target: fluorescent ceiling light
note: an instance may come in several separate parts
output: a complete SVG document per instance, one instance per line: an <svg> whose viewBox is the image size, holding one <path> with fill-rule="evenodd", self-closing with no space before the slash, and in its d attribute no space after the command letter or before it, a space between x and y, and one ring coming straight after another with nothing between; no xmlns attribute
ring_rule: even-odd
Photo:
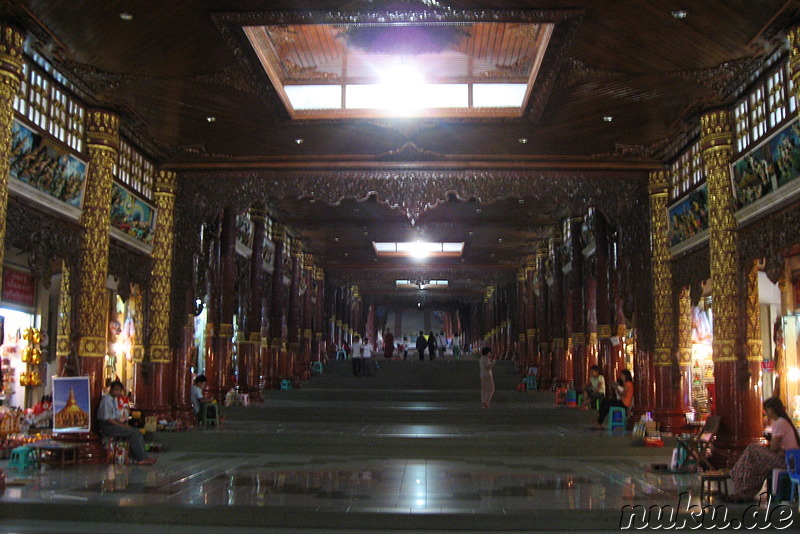
<svg viewBox="0 0 800 534"><path fill-rule="evenodd" d="M410 241L406 242L373 242L373 246L377 256L422 258L431 256L436 257L460 257L463 251L463 242L458 243L448 242L437 242Z"/></svg>

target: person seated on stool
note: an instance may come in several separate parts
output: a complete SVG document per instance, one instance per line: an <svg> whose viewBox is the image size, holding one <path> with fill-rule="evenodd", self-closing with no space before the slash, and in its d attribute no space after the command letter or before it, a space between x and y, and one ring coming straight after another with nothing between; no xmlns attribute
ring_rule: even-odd
<svg viewBox="0 0 800 534"><path fill-rule="evenodd" d="M733 484L733 492L726 498L730 502L747 502L755 500L756 494L761 488L764 481L774 468L785 468L786 464L785 455L786 450L800 448L800 436L781 400L776 397L770 397L764 401L763 406L767 416L772 422L772 429L769 443L766 447L758 443L752 443L746 447L743 453L738 459L730 472L730 477Z"/></svg>
<svg viewBox="0 0 800 534"><path fill-rule="evenodd" d="M195 378L191 391L191 401L194 412L198 421L202 421L204 413L204 406L213 402L213 399L205 396L204 391L207 381L205 375L201 374ZM217 406L212 406L215 411Z"/></svg>
<svg viewBox="0 0 800 534"><path fill-rule="evenodd" d="M590 378L584 389L584 399L579 408L584 409L590 404L599 399L602 400L605 395L606 388L604 378L601 373L601 369L597 364L590 367Z"/></svg>
<svg viewBox="0 0 800 534"><path fill-rule="evenodd" d="M131 457L140 465L151 465L157 461L153 458L148 458L145 448L144 438L139 430L128 425L126 416L120 411L117 398L124 394L124 387L121 382L116 380L111 383L108 394L103 396L98 406L97 416L100 432L108 437L123 438L128 441Z"/></svg>
<svg viewBox="0 0 800 534"><path fill-rule="evenodd" d="M623 369L617 373L617 382L615 385L616 399L611 399L607 398L602 401L599 411L596 429L602 429L603 422L610 410L612 406L624 407L627 414L632 404L634 395L634 390L631 372L627 369Z"/></svg>

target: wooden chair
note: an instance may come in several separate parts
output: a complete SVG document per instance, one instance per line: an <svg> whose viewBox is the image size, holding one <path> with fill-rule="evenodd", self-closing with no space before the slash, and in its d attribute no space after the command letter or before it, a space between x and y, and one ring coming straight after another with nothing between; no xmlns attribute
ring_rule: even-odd
<svg viewBox="0 0 800 534"><path fill-rule="evenodd" d="M719 428L721 418L718 416L710 416L700 430L686 438L677 437L678 447L684 449L686 453L683 462L677 468L678 471L691 471L689 463L693 460L698 470L713 470L714 468L707 459Z"/></svg>

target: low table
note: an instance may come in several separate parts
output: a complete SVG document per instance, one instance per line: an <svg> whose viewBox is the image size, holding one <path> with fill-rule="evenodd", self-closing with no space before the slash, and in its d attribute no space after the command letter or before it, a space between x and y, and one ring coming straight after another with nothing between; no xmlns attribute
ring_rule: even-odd
<svg viewBox="0 0 800 534"><path fill-rule="evenodd" d="M30 445L36 452L39 462L47 465L58 466L62 468L69 464L76 465L79 445L53 441L45 441Z"/></svg>

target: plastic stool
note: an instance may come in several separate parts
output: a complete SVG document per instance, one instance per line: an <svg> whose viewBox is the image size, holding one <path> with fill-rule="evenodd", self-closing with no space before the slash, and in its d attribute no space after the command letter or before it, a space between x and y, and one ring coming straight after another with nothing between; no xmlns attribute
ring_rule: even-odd
<svg viewBox="0 0 800 534"><path fill-rule="evenodd" d="M34 467L38 465L38 460L36 451L30 447L24 446L20 446L12 450L8 465L8 469L15 468L21 471L30 467Z"/></svg>
<svg viewBox="0 0 800 534"><path fill-rule="evenodd" d="M524 380L526 391L536 391L538 388L537 381L535 376L528 376L524 378Z"/></svg>
<svg viewBox="0 0 800 534"><path fill-rule="evenodd" d="M287 379L282 379L281 381L280 390L285 391L291 390L292 388L291 380Z"/></svg>
<svg viewBox="0 0 800 534"><path fill-rule="evenodd" d="M700 499L701 503L704 502L704 496L706 493L710 496L716 493L719 493L723 499L728 496L727 487L728 489L727 482L729 478L729 473L726 471L707 471L701 474L701 480ZM712 491L712 484L717 483L717 492Z"/></svg>
<svg viewBox="0 0 800 534"><path fill-rule="evenodd" d="M562 405L566 404L567 391L565 388L558 388L556 391L555 406Z"/></svg>
<svg viewBox="0 0 800 534"><path fill-rule="evenodd" d="M323 367L322 362L318 361L316 361L312 363L312 374L317 374L321 375L323 372Z"/></svg>
<svg viewBox="0 0 800 534"><path fill-rule="evenodd" d="M576 390L572 389L568 389L566 393L565 404L569 407L577 407L577 395Z"/></svg>
<svg viewBox="0 0 800 534"><path fill-rule="evenodd" d="M578 394L577 397L577 406L581 406L583 403L583 394Z"/></svg>
<svg viewBox="0 0 800 534"><path fill-rule="evenodd" d="M214 423L219 429L219 411L218 404L210 403L203 404L201 423L202 422L204 426Z"/></svg>
<svg viewBox="0 0 800 534"><path fill-rule="evenodd" d="M608 433L613 434L616 429L620 429L623 435L625 434L627 423L626 412L625 408L617 406L611 406L608 414L607 425Z"/></svg>

